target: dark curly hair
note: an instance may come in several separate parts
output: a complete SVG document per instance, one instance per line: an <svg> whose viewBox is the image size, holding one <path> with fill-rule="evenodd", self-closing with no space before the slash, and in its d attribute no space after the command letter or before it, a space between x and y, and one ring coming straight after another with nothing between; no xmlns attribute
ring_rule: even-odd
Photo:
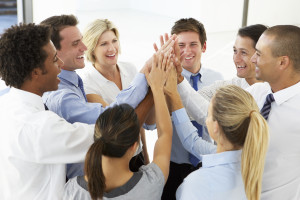
<svg viewBox="0 0 300 200"><path fill-rule="evenodd" d="M73 15L61 15L59 16L53 16L48 18L44 20L39 24L43 25L47 25L51 27L51 40L58 51L59 49L60 51L61 47L60 42L63 38L60 37L60 31L68 26L75 26L79 23L78 22L77 18Z"/></svg>
<svg viewBox="0 0 300 200"><path fill-rule="evenodd" d="M44 63L47 57L47 53L43 49L44 46L47 45L50 40L50 28L47 26L36 25L33 23L28 24L22 24L13 26L5 31L5 32L0 39L0 74L1 78L5 81L6 85L11 86L17 88L21 88L25 80L31 80L31 73L34 69L38 67L44 70Z"/></svg>
<svg viewBox="0 0 300 200"><path fill-rule="evenodd" d="M198 33L200 42L202 47L207 40L206 32L203 24L197 20L193 18L183 18L179 20L175 22L175 23L171 30L171 34L178 34L182 32L186 32L190 31Z"/></svg>

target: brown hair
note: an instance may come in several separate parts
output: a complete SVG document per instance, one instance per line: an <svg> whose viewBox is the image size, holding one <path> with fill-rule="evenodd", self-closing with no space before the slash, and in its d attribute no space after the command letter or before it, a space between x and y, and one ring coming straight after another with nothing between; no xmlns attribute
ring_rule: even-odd
<svg viewBox="0 0 300 200"><path fill-rule="evenodd" d="M278 25L268 28L264 33L265 35L274 36L271 46L270 46L272 54L275 57L284 56L288 56L293 64L294 67L296 71L300 72L300 28L296 26L290 25Z"/></svg>
<svg viewBox="0 0 300 200"><path fill-rule="evenodd" d="M213 120L217 121L223 131L225 136L232 145L237 148L243 147L242 154L242 175L247 198L250 200L260 200L262 175L263 173L265 157L267 151L269 135L268 132L268 126L266 121L260 113L257 105L251 94L239 87L233 85L229 85L219 89L216 93L212 100L213 106L212 112Z"/></svg>
<svg viewBox="0 0 300 200"><path fill-rule="evenodd" d="M171 34L178 34L182 32L186 32L190 31L198 33L200 42L202 47L207 40L206 32L203 24L197 20L193 18L183 18L179 20L175 22L175 23L171 30Z"/></svg>
<svg viewBox="0 0 300 200"><path fill-rule="evenodd" d="M53 16L48 18L44 20L39 24L43 25L47 25L50 26L52 31L51 38L52 41L57 50L60 50L61 48L60 41L64 38L61 38L59 33L60 33L61 30L69 26L75 26L79 23L78 22L77 18L73 15L62 15L58 16Z"/></svg>
<svg viewBox="0 0 300 200"><path fill-rule="evenodd" d="M85 174L88 180L88 189L91 196L93 200L104 197L103 195L105 188L105 177L103 173L102 166L102 155L110 157L121 158L132 145L139 140L139 130L140 132L139 122L136 114L134 110L130 105L126 104L121 104L108 109L101 114L97 120L95 126L95 130L94 137L95 141L93 145L89 149L85 159Z"/></svg>

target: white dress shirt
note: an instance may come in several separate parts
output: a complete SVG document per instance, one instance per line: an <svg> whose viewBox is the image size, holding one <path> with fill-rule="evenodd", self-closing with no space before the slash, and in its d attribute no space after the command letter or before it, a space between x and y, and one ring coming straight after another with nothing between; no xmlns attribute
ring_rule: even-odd
<svg viewBox="0 0 300 200"><path fill-rule="evenodd" d="M100 95L103 99L103 100L109 104L110 104L116 101L116 97L120 92L120 90L117 85L113 82L105 78L102 74L97 71L93 65L89 62L88 62L83 70L78 71L83 81L86 94L96 94ZM129 63L122 62L118 62L118 66L120 71L121 80L123 89L128 88L131 82L134 78L137 73L137 70L135 66Z"/></svg>
<svg viewBox="0 0 300 200"><path fill-rule="evenodd" d="M177 88L184 106L185 107L188 114L190 116L196 121L200 124L205 125L205 122L209 105L211 99L217 90L219 88L223 86L230 85L230 84L238 86L244 89L249 87L249 85L245 79L236 77L230 80L222 80L216 81L210 85L204 87L196 91L191 87L188 81L184 79L178 86Z"/></svg>
<svg viewBox="0 0 300 200"><path fill-rule="evenodd" d="M22 199L29 200L38 199L36 200L47 199L52 200L61 199L64 185L66 178L66 167L65 163L71 163L82 162L89 147L93 142L93 138L94 126L78 123L70 124L51 111L45 111L44 105L41 97L32 93L17 89L11 87L10 92L0 98L0 108L1 112L0 117L1 124L0 145L0 186L1 190L0 195L0 199Z"/></svg>
<svg viewBox="0 0 300 200"><path fill-rule="evenodd" d="M298 83L292 86L274 93L273 94L275 100L271 105L271 110L267 121L269 126L270 139L269 146L266 157L262 185L262 191L261 200L300 200L300 149L299 145L300 141L300 81ZM272 92L268 83L258 83L246 89L252 94L260 109L262 108L267 95Z"/></svg>
<svg viewBox="0 0 300 200"><path fill-rule="evenodd" d="M83 70L80 70L79 72L84 84L84 87L86 94L96 94L102 97L105 102L109 104L111 104L117 100L116 98L117 96L121 91L118 87L114 82L107 79L98 71L96 69L92 64L91 62L88 62ZM118 62L118 67L119 67L122 85L122 89L128 88L133 80L138 71L134 65L130 63L124 62ZM139 154L142 150L142 144L140 139L140 144L137 149L135 155Z"/></svg>

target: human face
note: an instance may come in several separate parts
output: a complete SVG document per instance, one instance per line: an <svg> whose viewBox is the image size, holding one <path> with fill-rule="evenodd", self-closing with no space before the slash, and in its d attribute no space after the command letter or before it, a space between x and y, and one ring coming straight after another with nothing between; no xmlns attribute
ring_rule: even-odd
<svg viewBox="0 0 300 200"><path fill-rule="evenodd" d="M202 52L203 53L204 53L206 49L206 43L204 43L203 48L200 42L199 34L195 32L189 31L187 32L182 32L178 34L178 43L180 48L182 63L183 68L193 73L197 73L200 69Z"/></svg>
<svg viewBox="0 0 300 200"><path fill-rule="evenodd" d="M206 119L206 125L210 136L215 142L217 138L216 137L216 136L214 128L216 122L213 119L213 101L212 99L209 105L208 111L208 115Z"/></svg>
<svg viewBox="0 0 300 200"><path fill-rule="evenodd" d="M58 85L60 81L57 75L61 72L61 68L64 64L62 60L57 56L57 53L55 48L51 40L48 44L43 47L43 50L47 53L47 57L44 63L44 67L43 71L40 76L38 82L40 86L40 91L41 95L45 92L49 91L53 91L58 89Z"/></svg>
<svg viewBox="0 0 300 200"><path fill-rule="evenodd" d="M83 68L85 66L84 61L84 53L87 49L87 48L82 41L82 36L79 30L76 26L69 26L60 31L60 37L62 37L62 39L60 43L61 47L61 49L57 51L58 56L62 59L65 65L64 65L63 69L65 70L74 71L74 70Z"/></svg>
<svg viewBox="0 0 300 200"><path fill-rule="evenodd" d="M254 43L254 42L251 38L247 37L242 37L238 35L237 35L235 43L233 47L233 53L234 51L233 58L237 71L237 76L241 78L251 79L255 79L256 76L255 71L255 65L251 62L251 58L255 52Z"/></svg>
<svg viewBox="0 0 300 200"><path fill-rule="evenodd" d="M255 64L256 68L256 78L267 82L271 85L274 83L278 82L281 73L279 69L280 62L277 57L273 57L271 50L271 46L274 38L272 36L268 36L263 34L258 41L256 45L256 51L254 55L252 56L251 61Z"/></svg>
<svg viewBox="0 0 300 200"><path fill-rule="evenodd" d="M95 66L108 67L114 66L117 64L119 48L119 43L117 38L114 32L109 30L110 31L105 31L99 38L96 46L94 52L94 54L96 58Z"/></svg>

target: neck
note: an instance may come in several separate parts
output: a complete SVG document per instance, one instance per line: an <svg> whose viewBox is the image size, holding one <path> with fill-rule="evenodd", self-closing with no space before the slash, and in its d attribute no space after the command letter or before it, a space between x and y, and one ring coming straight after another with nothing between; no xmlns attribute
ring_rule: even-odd
<svg viewBox="0 0 300 200"><path fill-rule="evenodd" d="M123 185L133 176L133 172L130 171L129 166L130 158L127 158L127 156L123 156L122 158L113 158L105 156L102 156L102 162L103 172L105 177L110 177L105 180L106 187L104 192L108 192L114 189Z"/></svg>
<svg viewBox="0 0 300 200"><path fill-rule="evenodd" d="M298 83L299 81L300 83L300 74L297 74L297 73L289 77L283 77L281 78L283 79L272 82L269 82L269 83L271 87L273 93L274 91L274 93L281 90L285 89L294 85Z"/></svg>
<svg viewBox="0 0 300 200"><path fill-rule="evenodd" d="M260 81L255 78L245 78L246 81L250 86L254 84L259 82L263 82L264 81Z"/></svg>
<svg viewBox="0 0 300 200"><path fill-rule="evenodd" d="M95 63L94 66L98 72L102 74L105 78L112 81L119 75L120 75L120 73L119 69L117 65L107 66L102 66L97 63Z"/></svg>
<svg viewBox="0 0 300 200"><path fill-rule="evenodd" d="M34 82L29 81L25 81L21 87L19 88L18 89L33 93L34 94L35 94L42 97L43 93L43 92L40 91L39 88L35 87L33 83Z"/></svg>

